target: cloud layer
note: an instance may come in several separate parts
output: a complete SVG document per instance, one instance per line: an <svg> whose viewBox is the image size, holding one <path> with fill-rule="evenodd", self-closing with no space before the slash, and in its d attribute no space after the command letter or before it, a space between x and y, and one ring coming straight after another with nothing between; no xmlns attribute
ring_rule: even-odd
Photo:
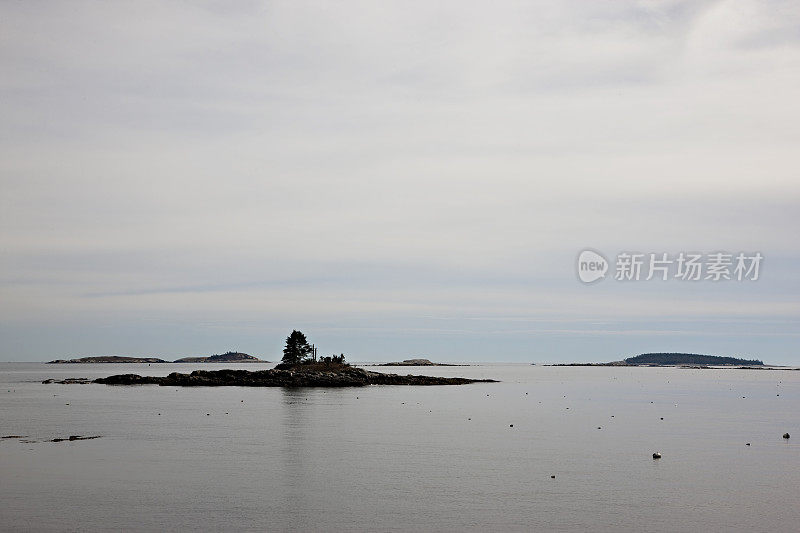
<svg viewBox="0 0 800 533"><path fill-rule="evenodd" d="M423 353L439 359L528 360L604 360L643 351L668 349L748 354L777 362L800 362L796 332L800 319L797 230L800 225L800 181L797 176L800 16L792 2L575 2L544 3L260 3L136 3L5 4L1 7L0 56L0 359L15 360L109 353L209 354L232 346L272 358L288 330L301 326L325 348L365 360ZM574 258L587 245L607 252L760 251L766 256L764 278L751 285L613 284L583 287L574 278Z"/></svg>

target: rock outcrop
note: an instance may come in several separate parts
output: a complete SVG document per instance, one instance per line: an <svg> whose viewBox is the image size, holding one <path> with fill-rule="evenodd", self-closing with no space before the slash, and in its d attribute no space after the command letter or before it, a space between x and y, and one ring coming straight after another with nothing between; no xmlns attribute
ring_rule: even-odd
<svg viewBox="0 0 800 533"><path fill-rule="evenodd" d="M94 383L110 385L136 385L153 384L165 386L238 386L261 387L357 387L371 385L457 385L478 382L495 382L495 380L484 379L454 378L408 375L387 374L367 371L363 369L343 365L329 370L319 369L306 369L301 366L291 369L275 369L255 371L225 369L213 371L198 370L189 374L173 373L163 377L155 376L142 376L134 374L124 374L95 379Z"/></svg>

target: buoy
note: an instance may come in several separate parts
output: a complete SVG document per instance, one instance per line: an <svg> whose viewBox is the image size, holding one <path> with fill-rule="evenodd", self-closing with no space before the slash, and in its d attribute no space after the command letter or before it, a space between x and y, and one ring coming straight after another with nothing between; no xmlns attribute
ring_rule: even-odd
<svg viewBox="0 0 800 533"><path fill-rule="evenodd" d="M662 457L660 452L654 452L652 456L654 460L655 459L660 459Z"/></svg>

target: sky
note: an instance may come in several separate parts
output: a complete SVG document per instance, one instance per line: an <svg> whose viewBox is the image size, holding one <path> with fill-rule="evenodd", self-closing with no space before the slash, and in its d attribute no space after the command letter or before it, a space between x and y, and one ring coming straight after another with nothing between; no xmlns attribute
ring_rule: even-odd
<svg viewBox="0 0 800 533"><path fill-rule="evenodd" d="M800 177L797 164L800 136L800 11L792 1L504 2L3 2L0 6L0 361L34 361L100 355L154 356L169 359L235 350L276 361L291 330L302 330L322 354L343 353L353 361L382 361L421 357L442 361L584 362L617 360L645 352L678 351L763 359L767 363L800 365ZM615 256L625 253L762 253L758 280L614 280ZM607 277L589 285L578 280L576 258L586 248L601 252L611 264Z"/></svg>

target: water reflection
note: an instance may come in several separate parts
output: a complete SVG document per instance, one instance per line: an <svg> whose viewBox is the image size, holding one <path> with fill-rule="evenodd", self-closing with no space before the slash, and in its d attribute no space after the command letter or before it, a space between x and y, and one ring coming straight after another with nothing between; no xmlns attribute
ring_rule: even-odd
<svg viewBox="0 0 800 533"><path fill-rule="evenodd" d="M283 508L300 522L302 516L309 510L308 491L302 487L308 487L312 477L312 473L309 458L311 453L310 442L313 432L310 426L312 422L310 412L313 408L312 402L308 401L310 389L304 388L297 388L285 387L281 389L281 426L275 429L280 432L277 436L280 443L280 461L282 488L280 495Z"/></svg>

